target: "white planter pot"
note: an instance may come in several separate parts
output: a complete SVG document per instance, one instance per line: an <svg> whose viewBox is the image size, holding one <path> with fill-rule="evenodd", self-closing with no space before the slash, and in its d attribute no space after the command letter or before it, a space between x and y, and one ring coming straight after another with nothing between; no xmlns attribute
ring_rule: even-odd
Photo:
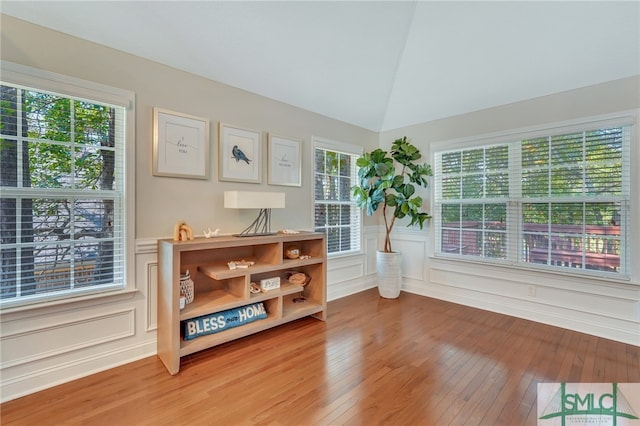
<svg viewBox="0 0 640 426"><path fill-rule="evenodd" d="M384 298L398 298L400 293L402 280L401 267L401 253L396 252L392 253L377 251L377 262L378 284L379 295Z"/></svg>

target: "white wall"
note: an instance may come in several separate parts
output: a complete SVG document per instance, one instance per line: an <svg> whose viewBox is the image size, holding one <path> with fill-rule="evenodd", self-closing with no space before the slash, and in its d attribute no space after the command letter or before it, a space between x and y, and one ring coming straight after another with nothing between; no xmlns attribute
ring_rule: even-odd
<svg viewBox="0 0 640 426"><path fill-rule="evenodd" d="M239 232L253 220L257 212L229 210L222 207L223 190L281 191L286 193L287 210L273 210L272 228L312 229L312 136L359 145L369 149L378 145L376 133L111 49L30 24L1 14L1 59L11 62L132 91L136 94L136 174L128 177L136 180L135 283L136 292L130 295L19 311L3 311L0 320L0 372L1 376L0 397L3 401L156 353L156 286L157 274L156 239L171 236L175 220L185 219L199 235L205 227L220 228L223 233ZM302 140L302 188L266 185L266 162L263 162L262 184L220 182L217 177L218 122L223 122L261 131L263 153L266 149L266 134L272 133ZM210 119L211 178L207 180L182 179L152 176L152 107L158 107ZM371 277L365 277L365 254L328 262L329 298L359 291L372 285Z"/></svg>
<svg viewBox="0 0 640 426"><path fill-rule="evenodd" d="M634 232L631 236L632 269L630 282L615 282L557 273L535 272L434 257L434 242L429 233L407 228L396 228L393 244L403 252L404 262L410 269L405 272L403 290L579 331L640 346L640 264L637 260L640 252L640 178L640 143L637 130L632 138L632 197L631 216L634 221ZM407 135L429 158L431 144L483 136L497 133L631 110L640 109L640 75L607 83L512 104L386 132L380 134L380 144L385 146L395 139Z"/></svg>

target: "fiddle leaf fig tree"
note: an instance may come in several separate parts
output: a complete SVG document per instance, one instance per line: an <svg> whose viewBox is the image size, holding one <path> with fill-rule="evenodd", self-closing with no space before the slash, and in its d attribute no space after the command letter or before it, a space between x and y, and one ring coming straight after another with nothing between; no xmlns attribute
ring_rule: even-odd
<svg viewBox="0 0 640 426"><path fill-rule="evenodd" d="M418 163L422 156L419 150L407 140L406 136L394 141L390 153L379 148L369 153L365 153L357 160L359 184L351 188L356 202L359 207L366 211L367 215L373 215L381 206L386 230L384 252L392 252L390 235L396 220L408 217L410 221L407 226L419 225L421 230L425 221L431 217L428 213L421 211L423 199L415 194L417 186L426 188L428 184L427 177L433 175L430 165L426 163ZM387 207L393 214L389 218Z"/></svg>

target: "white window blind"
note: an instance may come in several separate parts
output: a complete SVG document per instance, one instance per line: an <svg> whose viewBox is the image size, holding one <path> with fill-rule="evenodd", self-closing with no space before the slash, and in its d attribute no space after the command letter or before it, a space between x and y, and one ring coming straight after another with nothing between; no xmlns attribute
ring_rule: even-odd
<svg viewBox="0 0 640 426"><path fill-rule="evenodd" d="M127 111L125 99L118 105L54 92L42 87L34 87L3 81L1 85L0 172L1 269L0 304L10 306L49 301L97 292L123 289L126 285L126 201L125 144Z"/></svg>
<svg viewBox="0 0 640 426"><path fill-rule="evenodd" d="M539 132L510 141L435 152L436 251L439 255L465 257L527 266L566 270L570 269L592 274L612 274L625 277L629 274L629 239L631 223L628 218L630 201L630 154L631 124L627 120L621 124L593 123L580 126L569 131L551 130L545 135Z"/></svg>
<svg viewBox="0 0 640 426"><path fill-rule="evenodd" d="M507 201L509 194L509 159L508 146L500 145L448 152L437 155L436 170L436 199L440 204L440 251L449 253L505 259L507 254L507 238L506 229Z"/></svg>
<svg viewBox="0 0 640 426"><path fill-rule="evenodd" d="M314 146L314 225L316 231L327 233L327 249L329 254L344 254L360 251L361 231L361 212L352 199L351 188L355 183L357 178L356 160L360 154L353 152L355 148L350 152L333 144L316 140Z"/></svg>

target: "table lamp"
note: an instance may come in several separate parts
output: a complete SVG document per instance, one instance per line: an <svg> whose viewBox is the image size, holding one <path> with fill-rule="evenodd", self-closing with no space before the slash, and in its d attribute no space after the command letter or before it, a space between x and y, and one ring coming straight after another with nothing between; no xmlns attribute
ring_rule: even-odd
<svg viewBox="0 0 640 426"><path fill-rule="evenodd" d="M234 234L234 236L245 237L251 236L272 235L276 233L271 231L271 209L276 208L285 208L285 193L279 192L263 192L241 191L224 191L224 208L247 209L260 209L258 216L251 225L246 228L239 234Z"/></svg>

